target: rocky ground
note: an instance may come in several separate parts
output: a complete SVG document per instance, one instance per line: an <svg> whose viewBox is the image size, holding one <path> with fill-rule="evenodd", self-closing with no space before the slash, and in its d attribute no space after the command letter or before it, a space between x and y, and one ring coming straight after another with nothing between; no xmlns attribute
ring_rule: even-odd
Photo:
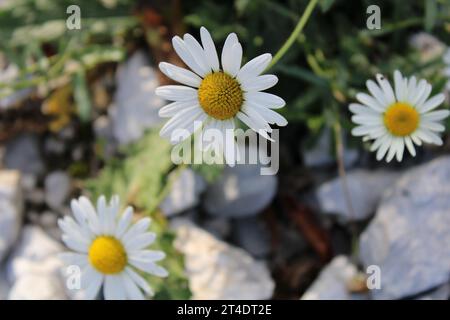
<svg viewBox="0 0 450 320"><path fill-rule="evenodd" d="M435 156L429 152L417 162L408 164L405 168L372 168L358 150L346 150L347 181L353 210L348 207L340 178L336 176L335 159L328 154L330 142L325 134L316 148L306 150L302 147L303 164L285 165L277 176L260 176L258 166L227 167L217 181L209 183L193 169L185 169L176 179L169 194L159 207L176 233L175 247L185 255L185 270L194 299L268 299L272 298L309 299L447 299L449 295L450 254L446 239L450 234L450 155ZM112 156L119 146L140 138L146 129L161 125L156 111L162 102L152 94L157 82L153 69L146 64L142 52L138 52L119 68L116 77L119 86L107 112L98 115L92 126L92 132L83 133L78 124L73 123L57 133L50 134L28 130L6 139L1 149L0 198L0 299L68 299L77 297L66 291L57 254L63 250L57 225L57 218L71 213L67 203L81 192L76 173L87 168L68 164L83 164L92 147L85 142L97 138L104 139L106 156ZM373 264L381 269L381 289L368 290L365 285L366 269ZM357 250L351 255L351 230L356 230ZM95 168L96 161L86 164Z"/></svg>

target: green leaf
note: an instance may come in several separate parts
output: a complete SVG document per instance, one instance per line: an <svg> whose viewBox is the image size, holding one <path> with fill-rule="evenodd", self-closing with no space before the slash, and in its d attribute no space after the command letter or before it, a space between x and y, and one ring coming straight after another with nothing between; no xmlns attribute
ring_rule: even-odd
<svg viewBox="0 0 450 320"><path fill-rule="evenodd" d="M438 8L437 1L435 0L425 0L425 12L424 23L424 27L427 32L431 32L435 25L438 12Z"/></svg>
<svg viewBox="0 0 450 320"><path fill-rule="evenodd" d="M74 96L75 101L77 106L77 110L80 120L84 123L89 121L91 117L91 102L86 81L85 72L82 68L81 70L75 73L73 78Z"/></svg>
<svg viewBox="0 0 450 320"><path fill-rule="evenodd" d="M331 9L331 8L335 2L335 0L320 0L319 3L319 4L321 8L322 12L326 12Z"/></svg>

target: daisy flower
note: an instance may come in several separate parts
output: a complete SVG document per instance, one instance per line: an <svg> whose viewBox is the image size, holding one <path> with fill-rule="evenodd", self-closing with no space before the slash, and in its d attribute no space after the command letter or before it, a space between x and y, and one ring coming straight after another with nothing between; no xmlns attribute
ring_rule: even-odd
<svg viewBox="0 0 450 320"><path fill-rule="evenodd" d="M147 231L151 220L147 218L140 219L137 223L132 224L133 210L130 206L119 216L119 198L115 195L107 205L104 195L98 199L96 209L86 197L81 197L77 200L72 200L71 207L75 220L68 216L59 220L58 224L63 232L62 239L68 248L74 251L62 254L62 259L69 265L77 265L81 271L81 287L85 299L96 299L103 284L103 297L108 300L117 299L144 299L144 294L153 295L152 291L147 282L135 269L160 277L165 277L169 272L154 263L166 257L164 253L160 251L147 250L146 247L153 243L156 237L154 233Z"/></svg>
<svg viewBox="0 0 450 320"><path fill-rule="evenodd" d="M156 94L165 99L173 102L160 109L159 113L160 117L172 117L160 131L162 137L170 138L172 143L179 143L172 138L172 132L177 129L186 129L191 135L194 130L194 121L200 123L203 130L210 128L219 129L225 136L225 130L235 130L235 120L238 119L267 139L271 140L268 133L272 132L270 124L284 126L288 123L286 119L273 110L283 107L286 103L283 99L277 96L263 91L274 86L278 80L275 75L260 75L269 64L272 58L271 54L263 54L251 60L241 67L242 57L242 47L235 33L229 34L224 44L221 56L221 67L215 45L210 34L205 27L200 28L201 45L191 34L185 34L182 38L175 36L171 41L176 52L183 61L192 71L165 62L159 63L159 68L165 75L181 84L162 86L156 89ZM234 151L234 134L226 142L227 146L226 153ZM234 159L233 154L225 154L226 159Z"/></svg>
<svg viewBox="0 0 450 320"><path fill-rule="evenodd" d="M377 150L376 157L378 161L386 157L386 161L390 162L394 157L400 162L403 157L405 146L413 157L416 153L414 145L420 146L422 142L439 145L444 143L437 133L444 131L444 126L438 122L449 116L450 111L446 110L433 111L444 101L444 94L438 94L429 99L433 87L425 80L418 81L414 76L407 79L397 69L394 73L394 90L386 78L378 73L376 77L378 84L369 79L366 84L370 94L359 93L355 96L360 103L350 104L350 109L354 114L351 120L358 125L352 131L353 136L364 136L364 139L374 140L370 151Z"/></svg>

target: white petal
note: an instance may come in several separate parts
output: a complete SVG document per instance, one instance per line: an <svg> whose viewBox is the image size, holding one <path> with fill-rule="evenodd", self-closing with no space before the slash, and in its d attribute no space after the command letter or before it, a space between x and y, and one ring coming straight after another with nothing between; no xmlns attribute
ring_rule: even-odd
<svg viewBox="0 0 450 320"><path fill-rule="evenodd" d="M97 210L99 222L99 227L102 233L105 233L106 230L103 228L105 227L106 213L107 209L106 208L106 200L105 196L100 196L97 200Z"/></svg>
<svg viewBox="0 0 450 320"><path fill-rule="evenodd" d="M427 101L421 106L418 109L420 113L425 113L434 109L444 102L445 98L445 95L441 93L434 96Z"/></svg>
<svg viewBox="0 0 450 320"><path fill-rule="evenodd" d="M193 58L206 74L210 73L212 70L207 61L207 59L205 53L203 49L198 42L193 36L189 34L185 34L184 37L184 41L188 50Z"/></svg>
<svg viewBox="0 0 450 320"><path fill-rule="evenodd" d="M244 97L245 101L249 101L253 102L258 105L273 109L278 109L284 107L286 103L283 99L273 94L262 92L256 91L258 92L246 92L244 93Z"/></svg>
<svg viewBox="0 0 450 320"><path fill-rule="evenodd" d="M401 73L397 70L394 73L394 81L395 91L397 99L397 101L405 101L407 94L406 82L405 82L403 77Z"/></svg>
<svg viewBox="0 0 450 320"><path fill-rule="evenodd" d="M135 260L139 260L151 262L159 261L165 258L166 254L162 251L152 250L139 250L141 251L137 251L130 254L129 257L135 259Z"/></svg>
<svg viewBox="0 0 450 320"><path fill-rule="evenodd" d="M143 289L145 293L152 296L154 293L153 291L145 279L129 267L127 267L126 266L125 271L130 277L139 287Z"/></svg>
<svg viewBox="0 0 450 320"><path fill-rule="evenodd" d="M426 140L421 137L425 142L437 145L439 146L443 144L443 142L441 138L438 135L431 131L425 128L420 128L420 129L416 131L420 131L422 136L426 136Z"/></svg>
<svg viewBox="0 0 450 320"><path fill-rule="evenodd" d="M375 115L355 115L353 116L352 116L351 120L355 123L363 125L382 125L383 122L381 116L379 115L373 116Z"/></svg>
<svg viewBox="0 0 450 320"><path fill-rule="evenodd" d="M241 68L236 77L240 83L242 83L251 78L253 78L261 74L267 67L270 63L272 59L272 55L267 53L259 56L253 59L248 62Z"/></svg>
<svg viewBox="0 0 450 320"><path fill-rule="evenodd" d="M200 106L197 98L185 101L179 101L173 102L161 108L158 113L160 117L170 117L174 116L179 112L191 107L196 106L200 108Z"/></svg>
<svg viewBox="0 0 450 320"><path fill-rule="evenodd" d="M121 239L124 242L139 234L143 233L147 231L151 223L151 219L147 217L141 219L130 228L124 235Z"/></svg>
<svg viewBox="0 0 450 320"><path fill-rule="evenodd" d="M442 124L435 122L423 120L423 121L420 122L420 127L422 127L428 129L432 131L441 132L445 131L445 127Z"/></svg>
<svg viewBox="0 0 450 320"><path fill-rule="evenodd" d="M240 68L242 59L242 47L240 43L235 43L237 44L234 44L230 52L230 56L225 55L224 58L225 59L223 67L225 72L229 74L230 76L235 77L237 74Z"/></svg>
<svg viewBox="0 0 450 320"><path fill-rule="evenodd" d="M374 111L373 109L363 105L355 103L351 103L349 106L350 111L351 111L356 114L380 116L380 112Z"/></svg>
<svg viewBox="0 0 450 320"><path fill-rule="evenodd" d="M422 117L424 120L433 121L438 121L442 120L446 118L450 115L450 111L448 110L440 110L436 111L433 111L422 115Z"/></svg>
<svg viewBox="0 0 450 320"><path fill-rule="evenodd" d="M250 107L245 103L242 107L242 112L246 114L253 122L257 124L257 129L261 129L265 130L269 132L273 132L270 126L264 118L254 109Z"/></svg>
<svg viewBox="0 0 450 320"><path fill-rule="evenodd" d="M381 89L374 81L370 80L369 79L366 83L366 85L369 91L374 98L378 101L380 105L388 105L387 99L386 99L385 95Z"/></svg>
<svg viewBox="0 0 450 320"><path fill-rule="evenodd" d="M358 93L355 98L363 104L371 108L376 111L380 112L384 112L384 111L387 106L383 106L378 103L373 97L367 94L363 93Z"/></svg>
<svg viewBox="0 0 450 320"><path fill-rule="evenodd" d="M104 276L94 270L92 267L88 266L88 268L86 268L82 274L82 282L84 282L83 288L83 292L84 292L83 298L87 300L92 300L96 298L97 298L99 292L104 279ZM84 281L83 280L84 277L86 277Z"/></svg>
<svg viewBox="0 0 450 320"><path fill-rule="evenodd" d="M426 80L422 79L423 80L420 80L415 91L414 97L410 100L411 105L415 106L421 97L424 93L427 87L427 83Z"/></svg>
<svg viewBox="0 0 450 320"><path fill-rule="evenodd" d="M409 79L407 90L408 92L407 98L406 96L406 101L411 103L416 97L417 91L417 80L414 76Z"/></svg>
<svg viewBox="0 0 450 320"><path fill-rule="evenodd" d="M188 86L199 87L202 80L199 76L192 72L183 68L164 62L159 63L159 69L168 77L173 80Z"/></svg>
<svg viewBox="0 0 450 320"><path fill-rule="evenodd" d="M417 131L413 133L410 136L412 140L416 145L421 146L422 144L422 142L417 133Z"/></svg>
<svg viewBox="0 0 450 320"><path fill-rule="evenodd" d="M203 69L196 61L192 56L183 40L180 37L176 36L172 38L172 43L175 51L185 64L196 73L202 77L206 75L208 70Z"/></svg>
<svg viewBox="0 0 450 320"><path fill-rule="evenodd" d="M167 85L165 86L161 86L155 89L155 94L167 100L172 101L182 101L191 100L197 98L198 94L196 89L190 87L178 85Z"/></svg>
<svg viewBox="0 0 450 320"><path fill-rule="evenodd" d="M352 129L351 134L354 136L363 136L368 135L375 129L379 128L381 126L377 125L361 125L363 126L358 126Z"/></svg>
<svg viewBox="0 0 450 320"><path fill-rule="evenodd" d="M126 298L124 285L120 276L118 275L108 275L106 276L105 277L105 281L103 290L105 299L108 300L125 300Z"/></svg>
<svg viewBox="0 0 450 320"><path fill-rule="evenodd" d="M390 145L390 148L387 155L386 160L388 163L393 159L397 152L397 150L399 138L393 138L393 139Z"/></svg>
<svg viewBox="0 0 450 320"><path fill-rule="evenodd" d="M234 166L237 159L237 150L235 140L235 133L234 135L235 124L233 119L229 119L229 120L222 121L223 125L223 130L225 138L224 154L225 156L226 163L231 166Z"/></svg>
<svg viewBox="0 0 450 320"><path fill-rule="evenodd" d="M382 75L381 74L377 74L376 77L378 83L384 93L385 97L385 99L388 105L392 104L396 101L393 89L392 89L391 85L387 79Z"/></svg>
<svg viewBox="0 0 450 320"><path fill-rule="evenodd" d="M276 112L272 110L265 107L260 106L249 101L244 102L248 107L253 109L261 115L264 120L270 124L276 124L279 126L286 126L288 123L286 119L282 116Z"/></svg>
<svg viewBox="0 0 450 320"><path fill-rule="evenodd" d="M224 71L227 71L232 63L233 57L233 48L235 44L239 43L238 40L237 35L234 33L230 33L232 34L229 34L225 41L222 51L221 59L222 63L222 67Z"/></svg>
<svg viewBox="0 0 450 320"><path fill-rule="evenodd" d="M245 91L249 92L262 91L272 87L278 82L278 78L274 75L263 75L248 79L242 83L241 84L241 88Z"/></svg>
<svg viewBox="0 0 450 320"><path fill-rule="evenodd" d="M387 134L384 135L376 139L373 143L370 148L370 152L371 150L372 152L378 149L387 139Z"/></svg>
<svg viewBox="0 0 450 320"><path fill-rule="evenodd" d="M180 128L181 126L186 131L185 133L184 131L182 135L173 134L173 131L170 137L170 142L174 145L180 143L185 140L197 130L201 128L204 122L208 117L208 115L202 110L198 111L198 109L196 106L197 109L191 112L193 113L200 114L196 116L192 115L193 118L190 118L190 120L186 120L180 124ZM190 117L191 115L189 112L189 116L187 113L186 117ZM187 132L187 136L186 137L186 132Z"/></svg>
<svg viewBox="0 0 450 320"><path fill-rule="evenodd" d="M193 108L188 108L180 112L168 121L163 127L160 132L160 137L171 138L173 131L177 129L183 129L187 130L192 127L195 121L200 118L200 122L205 116L205 112L200 108L195 107Z"/></svg>
<svg viewBox="0 0 450 320"><path fill-rule="evenodd" d="M404 148L404 140L402 139L400 140L399 141L397 147L396 158L398 162L401 162L403 158Z"/></svg>
<svg viewBox="0 0 450 320"><path fill-rule="evenodd" d="M151 262L146 263L139 260L130 259L130 264L136 268L156 276L161 277L167 277L168 273L166 269Z"/></svg>
<svg viewBox="0 0 450 320"><path fill-rule="evenodd" d="M63 252L58 255L58 257L62 260L64 264L68 266L73 265L75 265L81 268L84 268L88 263L88 259L86 254L70 252Z"/></svg>
<svg viewBox="0 0 450 320"><path fill-rule="evenodd" d="M203 27L201 27L200 32L202 44L205 52L205 54L210 66L215 72L219 71L220 68L218 56L216 48L211 36L207 29Z"/></svg>
<svg viewBox="0 0 450 320"><path fill-rule="evenodd" d="M126 294L128 299L131 300L144 300L144 296L142 292L139 288L131 278L126 272L125 272L120 275L121 276L121 280L125 289Z"/></svg>
<svg viewBox="0 0 450 320"><path fill-rule="evenodd" d="M386 154L392 143L392 138L389 136L387 136L384 140L377 152L376 157L377 160L379 161L384 158L384 157Z"/></svg>
<svg viewBox="0 0 450 320"><path fill-rule="evenodd" d="M150 245L154 242L156 238L156 234L151 232L146 232L148 233L143 233L133 237L124 241L124 245L127 251L127 252L131 252L135 251L140 250Z"/></svg>
<svg viewBox="0 0 450 320"><path fill-rule="evenodd" d="M63 232L63 233L67 238L77 242L78 243L82 244L83 246L87 246L91 243L91 239L83 236L76 228L69 225L68 225L66 220L59 219L58 221L58 225Z"/></svg>
<svg viewBox="0 0 450 320"><path fill-rule="evenodd" d="M131 224L133 215L133 208L131 207L127 207L119 221L117 225L116 229L114 233L117 238L121 238L124 234Z"/></svg>
<svg viewBox="0 0 450 320"><path fill-rule="evenodd" d="M431 85L427 83L425 89L422 94L418 100L416 104L416 109L420 110L425 101L426 101L431 93L432 89L432 87Z"/></svg>
<svg viewBox="0 0 450 320"><path fill-rule="evenodd" d="M62 240L68 248L69 248L74 251L85 253L89 252L88 251L88 247L85 242L80 242L72 238L68 237L69 236L65 234L63 235L62 236Z"/></svg>
<svg viewBox="0 0 450 320"><path fill-rule="evenodd" d="M404 137L405 143L405 144L410 154L414 157L416 156L416 153L414 145L411 139L411 137L407 136Z"/></svg>
<svg viewBox="0 0 450 320"><path fill-rule="evenodd" d="M89 224L93 230L99 230L100 226L98 216L96 211L92 203L87 197L81 196L79 199L79 204L82 208L82 209L85 213L88 219Z"/></svg>
<svg viewBox="0 0 450 320"><path fill-rule="evenodd" d="M238 112L237 117L250 128L268 140L273 141L271 142L275 141L269 137L264 129L260 127L261 125L255 122L254 119L251 118L242 112Z"/></svg>

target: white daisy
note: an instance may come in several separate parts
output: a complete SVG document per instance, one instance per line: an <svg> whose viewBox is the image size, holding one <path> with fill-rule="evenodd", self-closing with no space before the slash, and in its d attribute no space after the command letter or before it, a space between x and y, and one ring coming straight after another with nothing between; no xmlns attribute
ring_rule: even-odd
<svg viewBox="0 0 450 320"><path fill-rule="evenodd" d="M72 200L71 207L75 220L71 217L67 216L59 220L58 224L63 232L62 239L68 248L76 252L63 253L61 257L69 265L77 265L81 270L81 287L84 299L96 299L102 284L104 298L108 300L115 299L144 299L144 293L151 296L153 293L147 282L135 269L160 277L165 277L169 272L154 263L166 257L164 252L144 249L154 242L156 235L148 230L150 219L146 218L140 219L138 223L132 224L133 209L129 207L119 216L119 197L113 196L108 206L103 195L97 202L97 211L87 197L81 197L77 200Z"/></svg>
<svg viewBox="0 0 450 320"><path fill-rule="evenodd" d="M173 46L176 52L183 61L192 71L164 62L159 64L160 70L170 78L182 84L162 86L156 89L156 94L172 102L159 110L160 117L172 117L162 129L160 133L162 137L170 138L173 143L179 143L171 137L173 131L180 128L187 129L191 135L194 130L194 121L201 122L204 131L210 128L220 129L224 136L226 129L234 130L236 117L264 137L270 139L268 133L273 132L269 124L276 124L283 127L287 124L287 120L272 109L282 108L285 104L283 99L275 95L261 91L274 87L278 80L275 75L260 75L266 68L273 57L269 54L263 54L249 61L241 69L242 53L242 47L235 33L229 34L224 44L221 57L221 69L219 63L219 58L213 41L210 34L203 26L200 30L202 46L191 34L185 34L182 38L175 36L172 40ZM227 142L233 145L226 148L226 153L234 151L234 135ZM233 154L225 154L225 158L233 161Z"/></svg>
<svg viewBox="0 0 450 320"><path fill-rule="evenodd" d="M355 114L351 120L358 125L351 133L356 136L363 136L367 139L375 141L371 147L371 151L377 150L376 159L380 160L385 157L388 163L396 156L397 161L402 161L405 144L412 157L416 155L414 144L420 145L424 142L438 145L442 145L443 141L437 133L444 131L445 127L439 122L449 116L450 111L444 110L432 111L444 101L444 94L438 94L428 99L433 87L425 80L418 81L414 76L407 79L397 69L394 73L395 90L392 88L388 80L379 73L376 77L378 84L369 79L366 84L371 95L364 93L358 93L356 97L361 104L350 104L350 110Z"/></svg>

